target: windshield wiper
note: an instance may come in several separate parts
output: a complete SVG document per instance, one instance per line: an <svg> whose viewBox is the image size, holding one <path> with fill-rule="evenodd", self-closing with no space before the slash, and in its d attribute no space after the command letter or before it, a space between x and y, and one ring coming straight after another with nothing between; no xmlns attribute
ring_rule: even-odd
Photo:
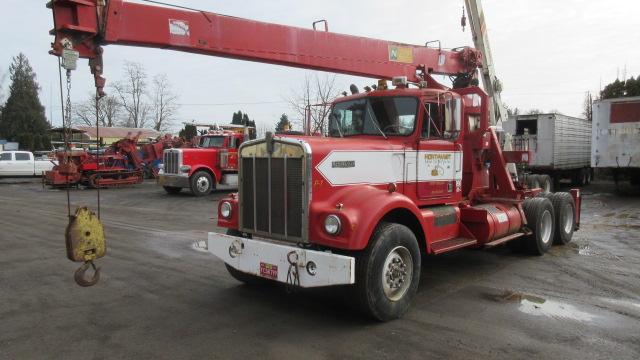
<svg viewBox="0 0 640 360"><path fill-rule="evenodd" d="M370 110L369 108L370 106L370 102L367 101L366 110L367 108L367 113L370 115L373 122L376 127L376 128L382 135L385 139L389 139L388 138L384 132L380 127L378 122L377 121L372 115L373 115Z"/></svg>
<svg viewBox="0 0 640 360"><path fill-rule="evenodd" d="M337 117L333 116L330 116L330 122L329 127L331 124L332 117L336 122L336 127L341 138L343 138L344 137L342 131L341 132L341 127L339 123L337 121Z"/></svg>

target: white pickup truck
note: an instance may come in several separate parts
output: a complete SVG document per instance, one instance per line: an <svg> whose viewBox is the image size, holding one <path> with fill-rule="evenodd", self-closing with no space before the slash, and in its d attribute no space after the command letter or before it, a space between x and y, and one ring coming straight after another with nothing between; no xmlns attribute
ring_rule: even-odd
<svg viewBox="0 0 640 360"><path fill-rule="evenodd" d="M35 159L33 153L26 151L0 151L0 177L23 176L42 176L43 172L51 170L55 164L54 161L47 159Z"/></svg>

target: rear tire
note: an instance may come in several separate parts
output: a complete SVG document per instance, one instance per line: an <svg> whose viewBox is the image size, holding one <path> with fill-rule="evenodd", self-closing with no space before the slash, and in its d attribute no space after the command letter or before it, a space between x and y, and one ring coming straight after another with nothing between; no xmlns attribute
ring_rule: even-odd
<svg viewBox="0 0 640 360"><path fill-rule="evenodd" d="M523 208L529 228L533 232L522 239L524 248L527 253L534 255L542 255L549 250L553 242L553 238L555 226L555 216L553 206L550 200L545 197L527 198L523 203Z"/></svg>
<svg viewBox="0 0 640 360"><path fill-rule="evenodd" d="M177 194L181 192L182 188L178 187L168 186L163 186L164 190L169 194L173 194L171 195Z"/></svg>
<svg viewBox="0 0 640 360"><path fill-rule="evenodd" d="M403 225L394 223L381 223L374 233L368 246L358 257L356 261L356 289L360 305L363 311L375 319L381 321L387 321L399 318L408 310L410 303L418 288L421 268L421 253L415 236L409 228Z"/></svg>
<svg viewBox="0 0 640 360"><path fill-rule="evenodd" d="M560 245L566 245L571 241L575 226L575 205L574 200L570 193L564 192L559 192L557 193L549 194L548 198L552 203L555 215L555 222L554 243Z"/></svg>
<svg viewBox="0 0 640 360"><path fill-rule="evenodd" d="M208 194L213 190L214 186L213 180L211 175L204 171L198 171L191 176L190 181L190 186L192 193L196 196L204 196Z"/></svg>

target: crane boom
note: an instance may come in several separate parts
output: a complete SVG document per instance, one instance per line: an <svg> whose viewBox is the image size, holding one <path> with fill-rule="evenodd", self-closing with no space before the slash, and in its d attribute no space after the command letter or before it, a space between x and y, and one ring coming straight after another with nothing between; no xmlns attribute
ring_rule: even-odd
<svg viewBox="0 0 640 360"><path fill-rule="evenodd" d="M122 0L53 0L48 5L54 12L54 28L51 32L55 37L51 53L60 56L65 48L74 48L82 58L88 58L99 90L105 85L102 76L102 45L114 44L158 48L223 57L382 79L390 79L396 76L405 76L412 82L427 81L427 87L442 88L429 74L436 74L456 76L461 75L471 76L482 63L481 54L473 48L463 48L452 51L329 32L327 28L322 31L256 21L206 12L127 2Z"/></svg>
<svg viewBox="0 0 640 360"><path fill-rule="evenodd" d="M501 99L501 84L497 78L491 52L487 30L481 0L465 0L465 4L469 16L470 26L472 33L474 45L481 53L483 58L483 66L481 72L485 90L492 100L490 104L489 112L490 116L490 125L501 125L502 121L507 121L507 113Z"/></svg>

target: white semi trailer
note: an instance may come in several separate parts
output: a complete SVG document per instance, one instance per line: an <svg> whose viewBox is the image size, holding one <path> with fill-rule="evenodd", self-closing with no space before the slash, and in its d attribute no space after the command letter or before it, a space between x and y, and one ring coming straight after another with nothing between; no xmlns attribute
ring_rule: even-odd
<svg viewBox="0 0 640 360"><path fill-rule="evenodd" d="M591 153L591 167L611 170L617 185L620 180L629 179L632 185L640 186L640 97L630 97L600 100L593 103L593 124L592 139L593 145Z"/></svg>
<svg viewBox="0 0 640 360"><path fill-rule="evenodd" d="M592 177L590 158L591 154L591 132L592 124L587 120L554 113L543 114L521 115L510 116L503 124L503 128L506 133L512 134L512 139L514 150L531 150L531 158L529 164L525 170L524 181L531 187L540 187L550 192L557 186L561 179L570 179L574 185L581 186L588 184Z"/></svg>

